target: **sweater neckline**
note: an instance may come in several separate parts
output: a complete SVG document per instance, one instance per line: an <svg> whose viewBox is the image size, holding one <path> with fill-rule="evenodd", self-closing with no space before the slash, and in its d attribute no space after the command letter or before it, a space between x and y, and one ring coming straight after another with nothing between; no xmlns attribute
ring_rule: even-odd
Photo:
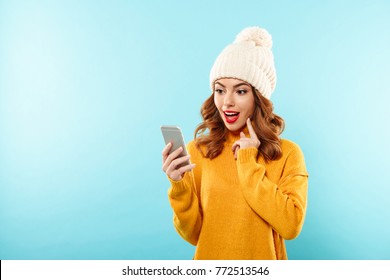
<svg viewBox="0 0 390 280"><path fill-rule="evenodd" d="M226 143L233 143L238 140L240 139L240 132L242 131L247 136L245 137L250 137L249 132L246 126L245 127L238 132L239 133L234 133L230 131L227 134L226 139Z"/></svg>

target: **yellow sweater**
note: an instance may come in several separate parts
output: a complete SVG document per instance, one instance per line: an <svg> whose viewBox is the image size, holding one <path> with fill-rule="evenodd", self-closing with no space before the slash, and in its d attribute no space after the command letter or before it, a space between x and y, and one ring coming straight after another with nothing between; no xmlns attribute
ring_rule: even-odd
<svg viewBox="0 0 390 280"><path fill-rule="evenodd" d="M176 181L170 180L171 186L168 192L169 199L174 212L174 225L179 234L187 241L196 246L195 259L287 259L287 255L284 240L296 238L301 230L305 216L307 200L308 178L303 155L298 145L288 140L282 140L282 149L283 155L281 159L267 163L261 158L256 161L257 148L240 149L236 161L231 149L232 144L240 137L230 134L220 155L212 160L202 157L193 140L186 146L191 156L191 161L197 165L191 172L185 173L182 180Z"/></svg>

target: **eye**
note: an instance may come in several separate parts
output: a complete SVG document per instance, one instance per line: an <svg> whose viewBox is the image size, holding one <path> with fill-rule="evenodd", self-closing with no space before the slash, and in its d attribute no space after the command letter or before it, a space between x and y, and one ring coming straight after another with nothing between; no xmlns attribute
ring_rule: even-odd
<svg viewBox="0 0 390 280"><path fill-rule="evenodd" d="M220 94L224 93L223 92L223 90L218 88L216 90L215 88L215 93Z"/></svg>
<svg viewBox="0 0 390 280"><path fill-rule="evenodd" d="M243 95L247 93L248 91L244 89L241 89L237 90L237 92L239 95Z"/></svg>

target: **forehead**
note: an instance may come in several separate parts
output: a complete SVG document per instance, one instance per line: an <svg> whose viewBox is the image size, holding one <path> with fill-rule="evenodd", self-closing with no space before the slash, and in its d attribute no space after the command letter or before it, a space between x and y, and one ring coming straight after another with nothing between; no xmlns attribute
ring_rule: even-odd
<svg viewBox="0 0 390 280"><path fill-rule="evenodd" d="M242 80L234 78L222 78L215 81L215 85L219 84L220 85L227 87L231 86L233 87L239 85L245 85L250 87L252 86L248 83Z"/></svg>

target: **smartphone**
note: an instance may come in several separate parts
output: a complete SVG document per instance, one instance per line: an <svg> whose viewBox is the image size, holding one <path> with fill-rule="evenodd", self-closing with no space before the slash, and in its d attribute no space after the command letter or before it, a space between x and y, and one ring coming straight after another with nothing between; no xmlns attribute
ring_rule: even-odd
<svg viewBox="0 0 390 280"><path fill-rule="evenodd" d="M162 124L161 129L165 143L167 145L170 141L173 145L169 153L170 154L171 153L180 147L184 149L178 157L180 157L188 155L185 144L183 135L181 129L177 126L173 126L163 125ZM184 166L190 164L189 160L179 165L179 167Z"/></svg>

